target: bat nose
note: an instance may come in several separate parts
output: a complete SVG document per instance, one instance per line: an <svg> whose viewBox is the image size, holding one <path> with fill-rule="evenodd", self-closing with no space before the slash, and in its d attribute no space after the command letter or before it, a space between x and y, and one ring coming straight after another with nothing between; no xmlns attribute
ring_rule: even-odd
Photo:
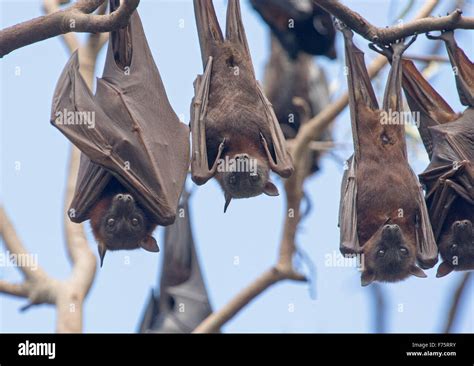
<svg viewBox="0 0 474 366"><path fill-rule="evenodd" d="M249 158L248 154L244 154L246 153L243 154L239 154L235 156L235 159L238 160L242 160L249 159Z"/></svg>
<svg viewBox="0 0 474 366"><path fill-rule="evenodd" d="M128 202L132 202L134 201L133 197L129 194L117 194L116 197L117 200L121 202L127 203Z"/></svg>
<svg viewBox="0 0 474 366"><path fill-rule="evenodd" d="M395 224L387 224L383 226L382 233L382 237L385 242L391 245L397 245L401 243L402 239L401 229L400 229L399 225Z"/></svg>
<svg viewBox="0 0 474 366"><path fill-rule="evenodd" d="M133 202L133 197L129 194L124 194L123 197L124 202Z"/></svg>
<svg viewBox="0 0 474 366"><path fill-rule="evenodd" d="M388 224L384 226L383 230L388 232L393 233L397 232L400 228L398 225L394 224Z"/></svg>

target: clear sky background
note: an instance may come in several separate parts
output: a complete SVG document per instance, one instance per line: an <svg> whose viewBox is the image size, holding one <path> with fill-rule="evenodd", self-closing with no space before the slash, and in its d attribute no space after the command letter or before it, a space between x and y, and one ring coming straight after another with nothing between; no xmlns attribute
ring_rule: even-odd
<svg viewBox="0 0 474 366"><path fill-rule="evenodd" d="M39 258L40 265L54 278L67 278L70 268L64 246L62 221L64 192L69 148L66 138L49 124L50 107L56 82L69 56L59 37L17 50L1 59L0 113L1 199L25 246ZM340 160L350 157L350 148L337 150L323 159L321 173L306 182L305 188L313 203L313 210L303 223L297 237L298 244L310 257L316 268L313 285L315 296L311 297L308 285L285 282L273 286L229 322L223 330L227 332L372 332L372 292L369 288L360 288L360 273L355 268L332 268L325 265L326 256L338 253L339 237L337 222L340 186L343 168ZM284 213L284 197L273 198L262 196L246 200L234 200L227 213L223 214L224 199L217 182L211 181L197 189L191 199L193 227L198 251L213 308L218 310L276 260ZM135 332L151 287L156 285L161 263L161 255L138 251L108 253L103 268L99 270L84 309L84 332ZM139 11L149 43L175 111L188 121L194 80L202 68L192 3L188 0L179 1L141 0ZM401 283L381 285L387 301L387 331L392 332L438 332L442 329L453 292L463 275L456 273L437 280L435 268L427 271L427 279L411 278ZM18 309L27 302L0 295L0 332L53 332L55 328L55 309L47 305L37 306L22 314ZM269 51L268 29L246 1L242 1L243 19L257 75L261 79ZM383 26L394 22L406 1L353 1L343 1L376 25ZM1 28L42 15L41 0L0 0ZM449 64L444 64L431 82L455 110L462 111ZM329 79L339 85L336 96L347 88L343 73L342 38L337 35L338 61L318 59ZM474 285L472 280L463 300L460 316L455 328L456 332L474 332ZM352 144L349 116L347 109L335 122L335 141ZM417 174L426 167L428 160L421 145L410 144L410 159ZM456 38L469 56L474 59L473 32L457 31ZM425 54L434 44L422 36L409 50L409 54ZM0 268L0 278L14 282L22 279L17 268ZM455 1L445 0L434 12L438 16L454 9ZM219 20L224 24L226 0L214 0ZM378 96L382 95L386 77L385 73L374 81ZM97 76L101 75L105 53L105 46L98 60ZM474 12L472 1L466 1L465 14L472 16ZM362 49L367 50L366 42L357 36L355 41ZM366 63L375 57L374 51L366 51ZM154 233L160 243L162 239L162 228ZM284 191L281 182L275 177L279 190ZM415 12L423 2L416 1ZM16 162L21 164L20 170L15 169ZM235 257L239 257L239 265L234 264ZM405 19L413 18L414 10ZM0 250L6 250L2 242Z"/></svg>

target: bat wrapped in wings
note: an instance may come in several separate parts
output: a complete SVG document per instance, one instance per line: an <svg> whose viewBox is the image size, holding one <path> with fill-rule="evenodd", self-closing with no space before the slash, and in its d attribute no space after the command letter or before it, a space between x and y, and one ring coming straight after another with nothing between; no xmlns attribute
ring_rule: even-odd
<svg viewBox="0 0 474 366"><path fill-rule="evenodd" d="M403 86L411 111L419 113L418 127L424 145L430 159L430 163L423 173L418 176L426 188L426 201L435 238L443 261L438 268L437 276L442 277L454 270L470 270L474 269L474 160L474 65L457 45L452 31L442 32L440 37L428 36L431 38L444 40L455 75L456 83L461 103L468 108L462 113L456 113L427 81L410 60L403 60ZM392 55L389 49L379 50L390 59Z"/></svg>
<svg viewBox="0 0 474 366"><path fill-rule="evenodd" d="M269 26L273 33L278 39L290 57L294 59L302 52L313 55L324 55L331 59L336 59L335 42L335 36L336 32L332 20L331 15L324 10L311 0L251 0L251 4Z"/></svg>
<svg viewBox="0 0 474 366"><path fill-rule="evenodd" d="M146 40L139 16L136 10L126 27L111 34L102 78L97 80L97 90L95 96L91 93L79 71L78 54L74 53L65 67L57 84L52 105L51 123L61 131L82 153L75 193L68 212L71 221L79 223L90 219L93 233L98 242L101 265L107 249L111 250L143 248L149 251L159 251L156 241L151 235L157 225L168 225L174 222L180 194L183 188L189 164L189 128L179 121L169 102L159 73ZM118 7L119 0L111 0L111 12Z"/></svg>
<svg viewBox="0 0 474 366"><path fill-rule="evenodd" d="M364 287L374 281L396 282L409 276L426 277L423 271L416 263L423 268L432 268L437 261L437 251L422 190L417 178L408 163L403 123L397 122L393 117L402 111L401 86L402 75L401 64L402 54L409 45L402 42L391 44L393 51L393 61L384 95L383 108L379 108L364 62L364 54L353 43L351 30L340 24L345 41L345 47L352 131L355 150L353 156L349 159L342 183L340 214L339 220L341 236L340 250L344 254L360 252L363 256L363 264L361 282Z"/></svg>
<svg viewBox="0 0 474 366"><path fill-rule="evenodd" d="M295 138L302 124L318 114L330 102L329 89L324 70L315 63L314 57L301 52L295 59L290 58L276 38L271 36L271 55L265 69L264 88L265 93L272 104L284 135L287 140ZM312 173L319 170L318 164L321 153L316 151L312 151L310 160L311 166L309 170ZM318 140L326 141L331 139L330 128L327 128Z"/></svg>
<svg viewBox="0 0 474 366"><path fill-rule="evenodd" d="M157 333L190 333L212 312L196 252L190 220L189 202L189 192L183 192L179 209L179 214L174 224L169 226L165 230L163 263L158 296L152 291L139 328L140 333L150 332Z"/></svg>
<svg viewBox="0 0 474 366"><path fill-rule="evenodd" d="M191 108L192 154L191 166L192 178L195 183L201 185L215 176L223 189L225 196L225 211L232 198L244 198L256 196L262 193L272 196L278 195L278 190L269 178L270 169L283 177L289 177L293 170L291 158L286 149L284 137L271 105L263 93L256 79L241 17L239 0L229 0L227 9L226 34L224 38L217 20L212 0L194 0L194 6L203 64L205 70L203 75L198 76L194 84L195 92Z"/></svg>

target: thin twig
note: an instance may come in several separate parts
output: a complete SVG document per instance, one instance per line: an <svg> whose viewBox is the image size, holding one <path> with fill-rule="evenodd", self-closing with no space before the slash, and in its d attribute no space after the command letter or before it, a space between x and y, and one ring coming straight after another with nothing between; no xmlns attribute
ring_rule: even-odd
<svg viewBox="0 0 474 366"><path fill-rule="evenodd" d="M374 333L386 333L386 299L385 292L381 284L375 283L368 287L372 298L372 315L373 329Z"/></svg>
<svg viewBox="0 0 474 366"><path fill-rule="evenodd" d="M449 294L452 296L452 302L449 311L445 326L443 332L446 333L452 333L454 326L456 320L459 315L460 310L460 306L463 295L469 287L468 285L470 280L472 277L472 272L466 272L463 276L453 295ZM472 290L470 293L472 294Z"/></svg>
<svg viewBox="0 0 474 366"><path fill-rule="evenodd" d="M60 35L72 32L83 32L94 33L107 32L121 28L126 26L131 15L135 10L139 4L139 0L123 0L116 11L106 15L96 14L90 14L95 11L103 4L104 0L80 0L75 3L66 9L55 11L46 15L21 23L11 26L0 31L0 58L16 49ZM78 47L78 43L68 36L66 42L72 51ZM48 7L53 3L48 1L45 5L45 10L49 12L55 5Z"/></svg>
<svg viewBox="0 0 474 366"><path fill-rule="evenodd" d="M422 62L427 63L433 62L440 63L445 63L449 62L449 58L444 56L436 55L429 55L425 56L421 55L412 55L408 54L403 56L403 58L410 59L410 60Z"/></svg>
<svg viewBox="0 0 474 366"><path fill-rule="evenodd" d="M462 16L462 11L458 9L447 15L442 17L429 17L427 15L406 23L400 23L394 26L383 28L374 26L359 14L338 1L330 0L312 0L318 5L347 25L351 29L363 37L372 42L386 44L417 34L424 33L431 31L436 31L456 29L474 29L474 17L466 17ZM437 1L430 1L425 4L428 8L431 4L428 3L437 3Z"/></svg>

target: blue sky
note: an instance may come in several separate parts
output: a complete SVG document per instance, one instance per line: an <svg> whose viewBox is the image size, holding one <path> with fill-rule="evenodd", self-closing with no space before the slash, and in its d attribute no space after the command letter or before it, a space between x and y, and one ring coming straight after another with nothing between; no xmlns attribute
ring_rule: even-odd
<svg viewBox="0 0 474 366"><path fill-rule="evenodd" d="M59 37L14 51L1 60L0 117L1 199L25 246L39 258L40 265L54 278L67 278L70 268L65 253L62 224L66 166L69 151L67 139L49 124L50 107L55 84L69 56ZM314 280L315 297L311 299L308 285L285 282L275 285L229 322L223 329L228 332L372 332L370 289L360 287L360 275L354 268L332 268L324 265L326 257L338 251L339 238L337 219L342 163L328 155L322 162L322 172L306 182L305 189L313 201L313 210L303 223L297 237L298 244L309 256L317 268ZM223 214L224 198L216 182L212 181L196 190L191 200L193 225L197 247L213 308L218 309L275 261L283 222L284 198L261 197L233 201L227 213ZM202 68L191 0L175 1L141 0L139 10L148 40L174 110L188 122L193 80ZM155 286L161 263L161 255L138 251L108 253L104 267L99 270L84 308L84 331L89 332L134 332L151 287ZM428 279L412 278L400 283L382 285L387 301L387 326L389 332L439 332L446 318L448 303L461 276L458 272L437 280L434 269L427 271ZM26 301L0 296L0 332L53 332L55 328L55 310L49 305L38 306L24 313L18 311ZM243 19L257 75L261 79L269 48L268 30L246 1L242 1ZM10 1L0 0L1 28L41 15L41 0ZM398 1L343 1L375 24L381 26L394 22ZM454 109L461 110L449 65L440 65L440 72L430 81ZM474 332L474 295L471 281L455 328L456 332ZM338 38L339 60L332 62L318 58L330 81L339 81L339 93L347 88L343 73L342 40ZM346 110L335 122L335 139L340 142L351 143L349 115ZM428 162L421 146L411 145L410 159L416 171L421 172ZM459 31L456 38L469 56L474 54L472 32ZM433 46L422 35L410 50L410 54L423 54ZM14 282L22 279L16 268L0 268L0 278ZM219 19L224 24L226 0L214 0ZM382 95L386 77L386 73L373 82L378 95ZM455 1L443 1L434 14L446 14ZM334 152L344 160L352 153L350 148ZM99 56L97 73L100 77L106 48ZM473 16L473 1L466 1L465 14ZM366 42L357 36L356 43L366 51ZM367 64L376 54L368 50L366 57ZM155 234L159 242L163 239L161 228ZM15 169L16 162L20 162L20 170ZM239 257L239 265L234 264L235 257ZM282 183L276 180L281 192Z"/></svg>

